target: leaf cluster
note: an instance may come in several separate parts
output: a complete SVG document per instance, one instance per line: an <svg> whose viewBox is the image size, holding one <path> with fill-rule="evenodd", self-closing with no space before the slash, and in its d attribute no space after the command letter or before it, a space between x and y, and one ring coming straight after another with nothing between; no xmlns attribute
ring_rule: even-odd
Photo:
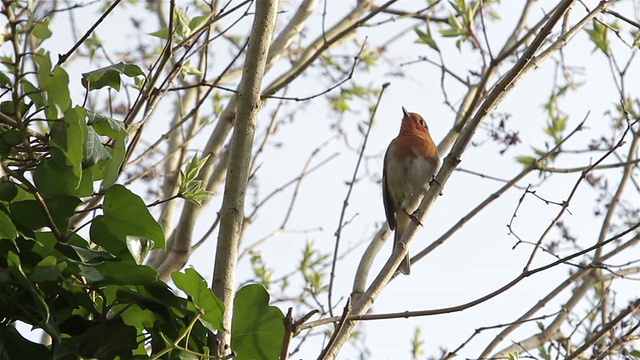
<svg viewBox="0 0 640 360"><path fill-rule="evenodd" d="M141 91L148 76L139 65L120 62L84 73L81 79L71 80L62 64L53 64L49 53L43 50L22 53L22 46L14 46L12 55L2 55L0 81L0 357L50 359L104 358L115 359L178 358L193 359L211 355L211 337L223 329L224 304L215 297L202 276L192 269L172 273L173 284L187 296L179 294L158 278L157 270L143 263L150 250L165 250L165 233L140 196L118 182L126 155L132 129L126 122L106 116L86 105L75 104L69 89L71 82L78 81L86 91L86 97L105 88L121 91L124 78L133 78ZM274 358L283 335L282 312L269 304L269 296L262 285L249 285L240 290L236 297L232 343L239 358ZM11 20L8 42L40 44L51 36L47 20L34 20L30 9L14 2L4 7L2 15ZM179 196L196 203L210 195L196 178L206 159L195 157L186 165ZM41 330L53 339L50 346L29 342L15 327L19 322ZM89 218L84 225L76 226L82 218ZM12 21L18 16L25 16L24 20Z"/></svg>

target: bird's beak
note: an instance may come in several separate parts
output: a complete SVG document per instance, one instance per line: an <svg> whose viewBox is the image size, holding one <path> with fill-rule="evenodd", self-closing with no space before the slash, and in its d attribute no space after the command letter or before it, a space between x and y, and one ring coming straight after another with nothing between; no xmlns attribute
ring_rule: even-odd
<svg viewBox="0 0 640 360"><path fill-rule="evenodd" d="M410 117L409 113L404 106L402 106L402 110L405 117Z"/></svg>

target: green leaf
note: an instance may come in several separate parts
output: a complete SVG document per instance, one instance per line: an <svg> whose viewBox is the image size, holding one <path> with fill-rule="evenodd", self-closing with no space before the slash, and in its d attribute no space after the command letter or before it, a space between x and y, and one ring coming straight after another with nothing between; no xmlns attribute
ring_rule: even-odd
<svg viewBox="0 0 640 360"><path fill-rule="evenodd" d="M202 26L210 19L213 14L211 12L207 14L202 16L197 16L193 18L189 21L189 26L188 24L190 30L194 31L198 29Z"/></svg>
<svg viewBox="0 0 640 360"><path fill-rule="evenodd" d="M524 167L528 167L532 165L536 160L536 158L527 156L520 156L516 158L517 162L518 162L524 165Z"/></svg>
<svg viewBox="0 0 640 360"><path fill-rule="evenodd" d="M433 49L437 51L439 51L439 49L434 39L433 39L431 31L429 26L427 22L427 31L426 33L421 31L418 27L415 27L414 30L418 36L418 41L417 39L416 43L421 43L426 44Z"/></svg>
<svg viewBox="0 0 640 360"><path fill-rule="evenodd" d="M44 345L32 342L22 337L14 326L0 326L0 347L3 359L51 359L51 355L49 349Z"/></svg>
<svg viewBox="0 0 640 360"><path fill-rule="evenodd" d="M87 136L87 127L84 120L86 116L83 108L79 107L75 107L65 112L63 122L55 122L51 129L52 158L60 163L71 166L79 184L82 174L82 162L84 155L84 149Z"/></svg>
<svg viewBox="0 0 640 360"><path fill-rule="evenodd" d="M102 143L98 135L92 127L87 127L88 132L85 147L85 151L82 163L83 168L88 168L103 160L107 160L112 158L111 154L107 151L105 147Z"/></svg>
<svg viewBox="0 0 640 360"><path fill-rule="evenodd" d="M181 67L181 75L183 78L188 75L202 75L203 73L198 69L192 66L190 61L189 61Z"/></svg>
<svg viewBox="0 0 640 360"><path fill-rule="evenodd" d="M57 66L52 70L50 58L48 53L42 51L32 57L37 66L37 75L40 87L47 95L48 103L45 112L49 119L58 119L62 113L63 115L71 105L71 100L68 87L69 83L68 75L61 67Z"/></svg>
<svg viewBox="0 0 640 360"><path fill-rule="evenodd" d="M277 359L279 355L284 332L283 315L279 308L269 305L269 295L262 285L253 284L243 287L238 291L234 300L234 311L232 322L232 332L231 346L237 353L236 360L251 359Z"/></svg>
<svg viewBox="0 0 640 360"><path fill-rule="evenodd" d="M87 125L89 125L95 130L97 134L110 137L110 138L115 139L120 132L125 132L126 130L124 123L120 121L104 116L90 110L86 109L87 117Z"/></svg>
<svg viewBox="0 0 640 360"><path fill-rule="evenodd" d="M113 285L144 285L153 283L158 279L158 275L155 269L148 266L116 261L108 261L106 262L95 265L95 268L103 278L101 281Z"/></svg>
<svg viewBox="0 0 640 360"><path fill-rule="evenodd" d="M596 46L592 52L594 52L599 49L606 55L609 56L609 41L607 35L608 31L608 27L603 24L595 19L592 21L593 27L592 29L585 28L585 30L589 35L590 39Z"/></svg>
<svg viewBox="0 0 640 360"><path fill-rule="evenodd" d="M168 40L169 32L168 28L163 28L163 29L147 34L149 35L161 38L166 40L167 38Z"/></svg>
<svg viewBox="0 0 640 360"><path fill-rule="evenodd" d="M33 307L33 309L41 318L43 323L48 323L50 319L50 310L47 303L38 290L31 281L29 281L22 267L20 256L9 250L6 257L6 262L8 270L14 277L17 283L23 289L31 295L28 303L22 306Z"/></svg>
<svg viewBox="0 0 640 360"><path fill-rule="evenodd" d="M15 224L20 231L24 233L25 228L31 230L37 230L43 227L47 226L47 220L44 213L41 208L39 203L35 200L25 200L21 201L13 202L10 205L10 213L15 222Z"/></svg>
<svg viewBox="0 0 640 360"><path fill-rule="evenodd" d="M137 304L127 304L126 308L121 314L122 319L125 324L132 326L140 330L148 329L153 327L156 320L156 316L154 312L150 310L141 308Z"/></svg>
<svg viewBox="0 0 640 360"><path fill-rule="evenodd" d="M206 190L207 189L202 189L202 180L196 180L199 173L210 155L208 155L199 160L197 152L190 162L188 162L186 167L185 172L180 171L181 181L179 189L179 192L183 198L201 207L201 202L212 195L213 193Z"/></svg>
<svg viewBox="0 0 640 360"><path fill-rule="evenodd" d="M13 200L16 196L18 194L18 190L17 187L13 182L9 181L4 178L0 178L0 201L5 201L9 202Z"/></svg>
<svg viewBox="0 0 640 360"><path fill-rule="evenodd" d="M11 80L5 73L1 72L0 73L0 86L4 87L7 86L11 85Z"/></svg>
<svg viewBox="0 0 640 360"><path fill-rule="evenodd" d="M184 273L176 271L171 274L172 279L177 287L191 297L193 303L188 306L196 312L203 311L202 319L207 321L208 325L214 329L219 330L224 330L223 319L224 305L213 293L207 285L205 280L194 269L187 268ZM193 305L197 306L196 309Z"/></svg>
<svg viewBox="0 0 640 360"><path fill-rule="evenodd" d="M124 74L129 77L143 76L145 75L141 68L138 66L134 64L125 64L124 67Z"/></svg>
<svg viewBox="0 0 640 360"><path fill-rule="evenodd" d="M16 103L12 101L5 101L0 104L0 112L10 116L12 118L19 118L26 114L29 108L27 104L22 101L18 102L18 106L16 110Z"/></svg>
<svg viewBox="0 0 640 360"><path fill-rule="evenodd" d="M175 29L175 33L183 39L187 37L191 34L191 30L189 27L189 23L190 21L188 17L185 12L180 9L177 6L174 10L174 21L176 25Z"/></svg>
<svg viewBox="0 0 640 360"><path fill-rule="evenodd" d="M34 86L32 83L25 79L23 79L22 84L23 90L27 96L31 99L38 109L42 109L45 105L45 101L42 95L41 90Z"/></svg>
<svg viewBox="0 0 640 360"><path fill-rule="evenodd" d="M165 249L165 240L163 230L151 215L141 198L130 191L123 186L119 185L114 185L105 192L105 198L103 206L104 215L97 216L92 223L90 231L92 241L101 246L113 254L117 254L126 249L127 237L140 237L153 240L154 244L153 248Z"/></svg>
<svg viewBox="0 0 640 360"><path fill-rule="evenodd" d="M192 353L179 349L173 349L171 353L169 360L197 360L201 358Z"/></svg>
<svg viewBox="0 0 640 360"><path fill-rule="evenodd" d="M136 340L137 331L134 328L123 323L119 317L102 321L90 321L82 319L83 325L72 325L71 328L82 329L78 336L66 337L62 340L62 345L54 347L54 359L75 359L79 358L100 359L131 359L132 351L138 347Z"/></svg>
<svg viewBox="0 0 640 360"><path fill-rule="evenodd" d="M182 308L186 300L176 296L166 283L160 280L157 280L147 284L136 286L135 289L126 287L119 287L116 294L117 298L123 303L129 304L132 303L138 304L142 309L151 309L157 317L167 320L172 318L181 313L177 308ZM174 307L170 310L165 307Z"/></svg>
<svg viewBox="0 0 640 360"><path fill-rule="evenodd" d="M120 62L119 63L108 66L82 74L82 85L88 90L96 90L108 86L118 91L120 90L121 80L121 74L130 77L145 75L137 65Z"/></svg>
<svg viewBox="0 0 640 360"><path fill-rule="evenodd" d="M9 154L13 147L19 144L22 140L22 136L19 130L13 129L8 130L0 133L0 158L6 158Z"/></svg>
<svg viewBox="0 0 640 360"><path fill-rule="evenodd" d="M34 27L31 33L34 36L41 41L42 41L51 37L52 33L49 29L49 19L45 19L42 21L37 23Z"/></svg>
<svg viewBox="0 0 640 360"><path fill-rule="evenodd" d="M16 229L11 218L7 214L0 210L0 239L8 239L12 240L16 238L18 234Z"/></svg>
<svg viewBox="0 0 640 360"><path fill-rule="evenodd" d="M119 175L120 168L124 160L126 153L125 143L128 136L128 134L124 131L117 134L114 143L113 151L111 154L111 159L107 161L105 165L102 186L102 188L106 190L111 188L117 180Z"/></svg>
<svg viewBox="0 0 640 360"><path fill-rule="evenodd" d="M24 201L12 202L10 205L10 213L20 231L23 231L20 226L30 230L38 230L43 227L51 227L48 218L45 214L41 204L35 200L22 200ZM62 233L66 233L70 217L75 213L75 209L81 202L79 198L68 196L56 196L56 197L44 199L49 213L58 230Z"/></svg>
<svg viewBox="0 0 640 360"><path fill-rule="evenodd" d="M65 262L58 263L57 259L53 256L48 256L39 262L29 275L30 280L35 283L40 283L50 281L57 281L61 273L67 266Z"/></svg>
<svg viewBox="0 0 640 360"><path fill-rule="evenodd" d="M78 179L74 173L71 167L60 164L49 158L41 161L34 172L34 181L39 191L45 198L49 198L61 195L80 197L89 196L93 194L93 185L91 173L87 171L82 171L82 178Z"/></svg>

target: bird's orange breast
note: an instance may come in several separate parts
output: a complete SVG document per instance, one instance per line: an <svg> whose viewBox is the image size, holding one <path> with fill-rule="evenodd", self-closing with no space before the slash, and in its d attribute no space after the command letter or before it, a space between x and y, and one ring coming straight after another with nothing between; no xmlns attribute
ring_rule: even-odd
<svg viewBox="0 0 640 360"><path fill-rule="evenodd" d="M439 161L437 147L428 134L418 134L414 133L410 134L401 134L397 138L393 140L394 154L397 160L402 161L406 159L411 159L420 156L426 159L434 168L438 168Z"/></svg>

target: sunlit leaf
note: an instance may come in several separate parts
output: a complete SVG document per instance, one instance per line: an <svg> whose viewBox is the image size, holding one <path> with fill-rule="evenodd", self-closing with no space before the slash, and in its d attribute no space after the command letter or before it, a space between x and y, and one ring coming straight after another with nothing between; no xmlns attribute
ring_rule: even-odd
<svg viewBox="0 0 640 360"><path fill-rule="evenodd" d="M144 74L138 66L133 64L126 64L120 61L119 63L108 66L82 74L82 85L88 90L96 90L108 86L118 91L120 90L121 82L121 75L125 75L129 77L142 76Z"/></svg>
<svg viewBox="0 0 640 360"><path fill-rule="evenodd" d="M192 269L188 268L183 272L173 272L171 276L176 286L189 295L197 308L203 311L202 317L213 329L220 330L224 329L222 316L224 311L224 305L213 293L202 276Z"/></svg>
<svg viewBox="0 0 640 360"><path fill-rule="evenodd" d="M234 302L231 345L232 349L241 349L234 359L240 360L249 359L277 359L280 352L282 338L284 333L283 314L279 308L269 305L269 294L262 285L254 284L240 288L235 297Z"/></svg>

